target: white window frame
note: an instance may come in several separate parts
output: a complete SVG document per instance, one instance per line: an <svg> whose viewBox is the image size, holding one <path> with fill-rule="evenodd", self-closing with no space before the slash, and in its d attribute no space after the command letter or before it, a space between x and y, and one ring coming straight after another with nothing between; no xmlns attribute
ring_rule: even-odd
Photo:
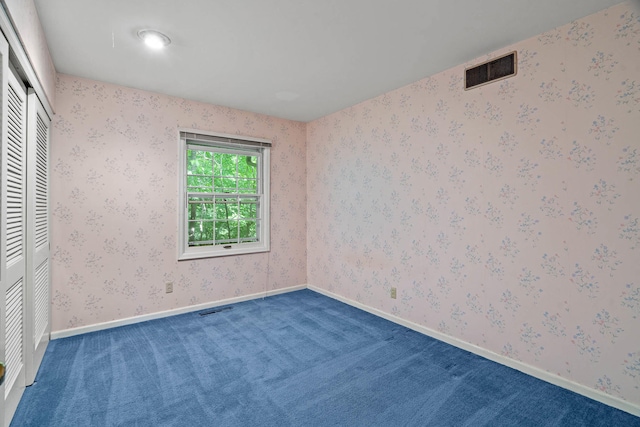
<svg viewBox="0 0 640 427"><path fill-rule="evenodd" d="M271 141L264 139L190 129L178 129L179 133L178 202L178 220L179 230L178 235L178 260L186 260L266 252L270 250L270 155ZM188 246L188 220L187 163L187 157L188 141L195 142L199 145L217 147L222 150L241 151L251 150L261 157L261 166L258 171L259 187L261 191L258 214L261 219L258 234L258 242L233 243L224 245L194 246Z"/></svg>

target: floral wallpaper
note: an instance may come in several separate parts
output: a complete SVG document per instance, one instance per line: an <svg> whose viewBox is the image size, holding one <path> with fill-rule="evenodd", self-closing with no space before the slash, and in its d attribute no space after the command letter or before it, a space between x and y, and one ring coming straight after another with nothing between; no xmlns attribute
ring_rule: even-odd
<svg viewBox="0 0 640 427"><path fill-rule="evenodd" d="M308 197L308 276L311 284L625 400L640 406L640 19L629 2L614 7L313 122L307 125ZM518 71L517 76L468 91L463 91L463 68L517 49ZM390 287L397 287L397 299L390 299Z"/></svg>
<svg viewBox="0 0 640 427"><path fill-rule="evenodd" d="M52 128L50 171L51 178L52 330L55 331L297 285L306 284L306 169L305 124L63 75L59 75L57 83L57 111ZM265 138L272 141L271 160L271 252L267 253L177 262L178 127ZM174 293L165 293L166 282L174 282Z"/></svg>

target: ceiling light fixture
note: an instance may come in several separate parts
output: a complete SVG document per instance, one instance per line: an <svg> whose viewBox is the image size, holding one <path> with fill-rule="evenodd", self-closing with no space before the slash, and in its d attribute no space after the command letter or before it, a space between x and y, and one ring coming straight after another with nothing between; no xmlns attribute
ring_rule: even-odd
<svg viewBox="0 0 640 427"><path fill-rule="evenodd" d="M161 49L169 45L171 42L170 38L164 34L158 31L149 29L144 29L137 32L138 37L150 48L157 50Z"/></svg>

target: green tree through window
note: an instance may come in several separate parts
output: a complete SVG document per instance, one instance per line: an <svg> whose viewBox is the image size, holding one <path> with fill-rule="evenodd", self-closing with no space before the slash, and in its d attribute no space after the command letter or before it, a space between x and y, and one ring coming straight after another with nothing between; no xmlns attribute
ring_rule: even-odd
<svg viewBox="0 0 640 427"><path fill-rule="evenodd" d="M258 189L258 156L202 150L188 149L187 156L188 217L189 245L214 245L257 241L259 220L258 213L259 202Z"/></svg>
<svg viewBox="0 0 640 427"><path fill-rule="evenodd" d="M271 142L255 138L240 138L228 135L180 131L181 152L180 171L180 223L179 260L262 252L269 251L269 175Z"/></svg>

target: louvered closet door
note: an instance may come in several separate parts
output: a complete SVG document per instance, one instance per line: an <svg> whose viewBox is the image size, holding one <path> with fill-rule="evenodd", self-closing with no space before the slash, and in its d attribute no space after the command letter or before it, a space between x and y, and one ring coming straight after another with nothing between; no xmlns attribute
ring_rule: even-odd
<svg viewBox="0 0 640 427"><path fill-rule="evenodd" d="M26 91L11 71L7 71L6 85L3 89L2 134L2 201L4 216L3 221L4 265L3 290L5 307L4 320L4 360L6 367L6 374L4 388L4 409L6 426L14 413L25 387L25 289L26 285L25 270L26 265L25 236L26 212L25 206L26 182L26 112L27 102Z"/></svg>
<svg viewBox="0 0 640 427"><path fill-rule="evenodd" d="M26 377L26 385L32 385L49 341L50 327L50 278L49 255L50 251L49 238L49 185L48 172L50 119L34 91L30 88L28 92L27 131L27 209L26 244L27 250L26 285L25 355Z"/></svg>
<svg viewBox="0 0 640 427"><path fill-rule="evenodd" d="M0 154L0 262L0 362L6 363L5 335L6 325L6 301L7 281L5 280L6 272L6 200L5 196L6 169L4 160L7 152L6 135L6 123L4 119L7 106L6 98L3 94L7 85L8 55L8 45L4 37L0 37L0 116L3 120L0 120L1 149ZM0 387L0 426L4 427L8 422L6 421L8 417L5 402L6 380Z"/></svg>

